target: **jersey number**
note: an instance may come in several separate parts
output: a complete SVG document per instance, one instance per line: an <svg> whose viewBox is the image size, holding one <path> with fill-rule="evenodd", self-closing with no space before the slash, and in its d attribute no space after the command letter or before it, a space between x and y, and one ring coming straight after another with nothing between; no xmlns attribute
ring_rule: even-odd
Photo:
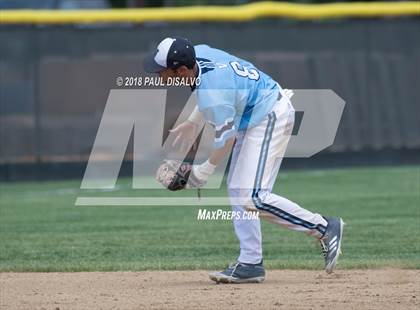
<svg viewBox="0 0 420 310"><path fill-rule="evenodd" d="M240 75L238 76L246 77L252 80L258 80L259 78L259 74L257 70L252 68L247 68L239 64L238 62L234 61L232 62L230 62L231 68L232 67L236 74Z"/></svg>

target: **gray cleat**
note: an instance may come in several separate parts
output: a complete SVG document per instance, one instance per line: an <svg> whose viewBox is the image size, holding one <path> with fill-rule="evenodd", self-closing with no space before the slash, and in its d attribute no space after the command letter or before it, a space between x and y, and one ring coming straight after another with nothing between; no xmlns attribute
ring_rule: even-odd
<svg viewBox="0 0 420 310"><path fill-rule="evenodd" d="M341 218L331 218L325 217L328 223L327 229L324 236L320 240L321 246L324 254L325 262L325 270L328 274L332 273L337 263L338 258L341 253L341 243L342 239L344 222Z"/></svg>
<svg viewBox="0 0 420 310"><path fill-rule="evenodd" d="M265 271L261 260L261 263L257 264L247 264L239 262L233 263L228 266L224 271L211 273L209 275L210 279L218 283L260 283L264 281L265 277Z"/></svg>

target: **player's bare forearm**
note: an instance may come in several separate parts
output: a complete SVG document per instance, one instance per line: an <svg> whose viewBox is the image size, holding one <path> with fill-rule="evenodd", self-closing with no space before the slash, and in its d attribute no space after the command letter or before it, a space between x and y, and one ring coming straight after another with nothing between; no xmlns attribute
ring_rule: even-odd
<svg viewBox="0 0 420 310"><path fill-rule="evenodd" d="M229 154L235 141L235 137L233 137L228 140L227 140L225 144L222 148L214 150L211 155L209 159L209 162L214 165L217 166L222 161L225 156Z"/></svg>
<svg viewBox="0 0 420 310"><path fill-rule="evenodd" d="M234 137L227 140L225 144L222 148L214 150L207 161L199 165L194 165L192 168L192 175L194 175L196 179L201 181L204 185L210 175L214 173L216 166L220 164L224 157L230 152L235 141Z"/></svg>

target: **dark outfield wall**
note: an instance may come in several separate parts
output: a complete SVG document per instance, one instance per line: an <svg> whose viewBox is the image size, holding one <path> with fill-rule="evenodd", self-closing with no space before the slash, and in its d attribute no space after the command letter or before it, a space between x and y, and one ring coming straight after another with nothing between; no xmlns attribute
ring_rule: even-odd
<svg viewBox="0 0 420 310"><path fill-rule="evenodd" d="M115 77L144 75L141 68L141 60L145 53L165 36L177 35L187 37L196 44L205 43L225 50L247 59L272 76L284 87L294 89L331 88L347 102L335 142L325 153L363 153L373 151L419 154L420 140L420 19L393 19L332 21L328 22L296 22L277 20L266 20L249 23L215 23L126 25L110 26L105 25L87 26L0 26L0 99L0 163L67 162L85 162L89 155L110 88L115 88ZM1 165L2 180L11 175L12 165ZM186 94L178 91L173 97L181 98ZM176 108L168 115L176 116Z"/></svg>

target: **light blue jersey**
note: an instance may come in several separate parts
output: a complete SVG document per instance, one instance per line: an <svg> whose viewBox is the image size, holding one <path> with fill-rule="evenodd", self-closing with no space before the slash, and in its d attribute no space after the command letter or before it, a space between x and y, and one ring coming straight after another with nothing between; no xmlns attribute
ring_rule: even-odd
<svg viewBox="0 0 420 310"><path fill-rule="evenodd" d="M258 125L267 115L271 111L274 104L279 98L279 85L272 78L256 68L253 64L220 50L212 48L206 45L195 45L196 58L199 68L199 73L200 83L195 90L198 101L198 107L205 119L215 127L215 140L214 147L217 148L223 147L226 141L235 135L237 130L245 130L250 127Z"/></svg>

